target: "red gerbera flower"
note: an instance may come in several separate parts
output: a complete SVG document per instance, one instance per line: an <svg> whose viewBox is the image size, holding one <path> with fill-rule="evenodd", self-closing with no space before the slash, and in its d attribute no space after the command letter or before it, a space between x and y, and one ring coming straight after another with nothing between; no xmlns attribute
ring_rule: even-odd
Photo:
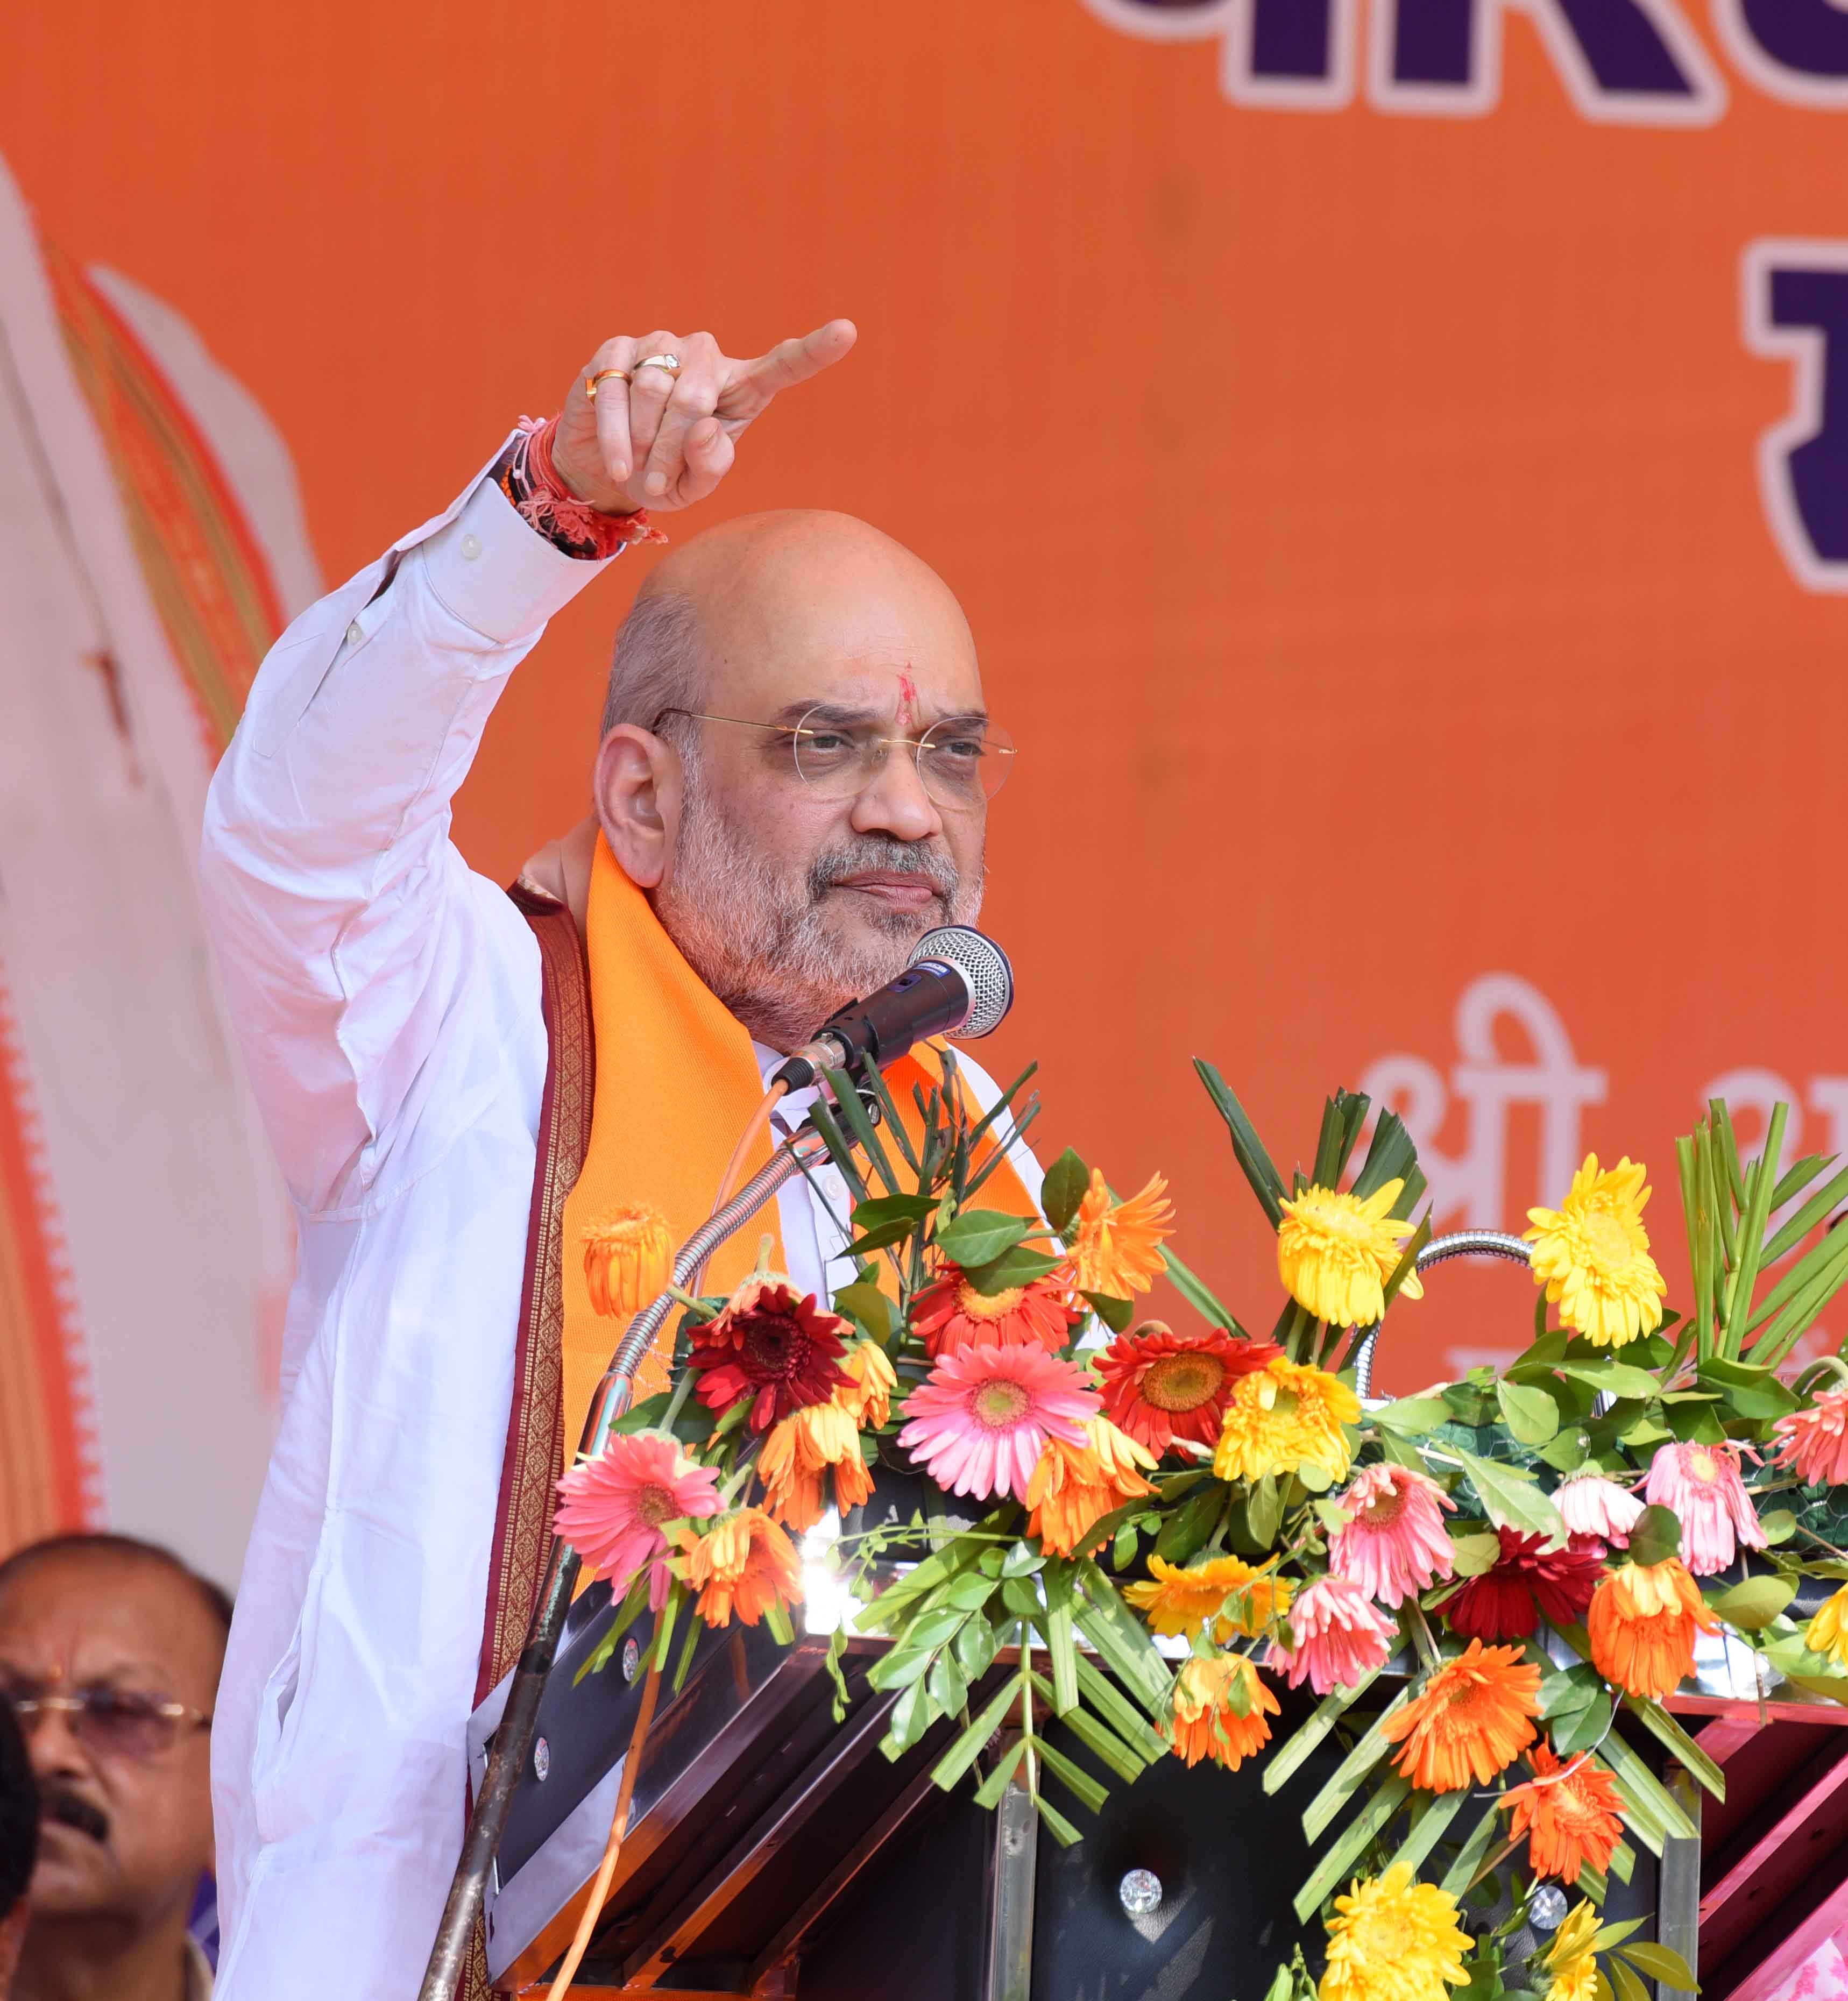
<svg viewBox="0 0 1848 2001"><path fill-rule="evenodd" d="M837 1364L851 1330L846 1321L820 1307L815 1295L800 1295L785 1278L753 1276L740 1286L715 1319L694 1330L689 1366L698 1376L697 1393L705 1406L721 1414L745 1397L754 1397L749 1421L752 1429L762 1432L792 1411L825 1401L852 1379Z"/></svg>
<svg viewBox="0 0 1848 2001"><path fill-rule="evenodd" d="M1280 1356L1281 1350L1270 1341L1236 1338L1220 1328L1178 1335L1161 1321L1149 1321L1115 1338L1097 1359L1108 1415L1119 1428L1159 1456L1178 1438L1209 1446L1218 1442L1227 1405L1237 1381Z"/></svg>
<svg viewBox="0 0 1848 2001"><path fill-rule="evenodd" d="M947 1263L939 1277L913 1302L912 1320L931 1360L980 1346L1038 1345L1055 1355L1066 1345L1074 1322L1081 1316L1069 1306L1070 1272L1064 1266L1025 1286L986 1294L977 1289L959 1266Z"/></svg>
<svg viewBox="0 0 1848 2001"><path fill-rule="evenodd" d="M1587 1539L1573 1538L1564 1549L1547 1550L1541 1536L1500 1528L1500 1554L1493 1569L1469 1579L1443 1610L1451 1628L1465 1637L1492 1641L1527 1637L1534 1632L1542 1614L1557 1627L1583 1619L1603 1571L1600 1553Z"/></svg>

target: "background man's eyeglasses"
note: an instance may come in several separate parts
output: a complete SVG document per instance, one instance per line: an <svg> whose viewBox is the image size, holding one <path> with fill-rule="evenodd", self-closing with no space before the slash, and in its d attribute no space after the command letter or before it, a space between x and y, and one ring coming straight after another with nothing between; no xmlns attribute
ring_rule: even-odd
<svg viewBox="0 0 1848 2001"><path fill-rule="evenodd" d="M979 806L1000 791L1018 753L1011 736L990 722L948 721L934 725L917 739L889 736L876 726L842 724L825 719L827 712L818 708L806 712L795 725L771 724L672 707L656 717L656 728L668 715L678 715L778 733L788 739L794 771L816 797L831 802L854 797L877 780L891 751L902 747L912 752L925 794L945 810L961 811Z"/></svg>
<svg viewBox="0 0 1848 2001"><path fill-rule="evenodd" d="M93 1688L66 1695L0 1689L0 1695L19 1719L23 1735L31 1737L45 1713L54 1710L67 1715L73 1735L99 1755L146 1759L158 1757L172 1749L183 1731L211 1727L211 1715L177 1701L160 1701L135 1693Z"/></svg>

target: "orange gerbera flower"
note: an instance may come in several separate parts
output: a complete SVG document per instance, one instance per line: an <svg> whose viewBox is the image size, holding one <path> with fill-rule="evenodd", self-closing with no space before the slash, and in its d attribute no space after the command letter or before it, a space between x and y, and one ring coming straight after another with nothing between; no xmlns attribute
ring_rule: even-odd
<svg viewBox="0 0 1848 2001"><path fill-rule="evenodd" d="M1441 1664L1416 1697L1382 1726L1387 1741L1404 1744L1394 1762L1399 1772L1424 1790L1450 1791L1491 1780L1535 1741L1540 1669L1523 1663L1517 1646L1485 1647L1474 1638L1463 1654Z"/></svg>
<svg viewBox="0 0 1848 2001"><path fill-rule="evenodd" d="M1081 1202L1072 1256L1077 1289L1122 1299L1150 1290L1153 1280L1167 1268L1158 1246L1171 1233L1171 1206L1164 1198L1165 1178L1157 1172L1137 1195L1120 1203L1112 1201L1101 1170L1092 1169L1088 1191Z"/></svg>
<svg viewBox="0 0 1848 2001"><path fill-rule="evenodd" d="M792 1530L803 1533L821 1519L827 1505L823 1477L831 1468L836 1505L843 1514L871 1496L872 1482L860 1449L858 1426L852 1411L844 1406L844 1392L837 1391L834 1401L799 1410L774 1426L766 1437L756 1465L766 1490L765 1505L769 1512Z"/></svg>
<svg viewBox="0 0 1848 2001"><path fill-rule="evenodd" d="M755 1625L773 1606L799 1601L802 1596L800 1565L795 1547L781 1527L762 1509L748 1506L722 1517L705 1535L682 1531L683 1573L686 1582L698 1592L697 1610L710 1626L729 1625L734 1610L744 1623Z"/></svg>
<svg viewBox="0 0 1848 2001"><path fill-rule="evenodd" d="M627 1204L586 1224L582 1237L586 1275L593 1309L601 1316L633 1315L671 1282L673 1244L661 1212L648 1204Z"/></svg>
<svg viewBox="0 0 1848 2001"><path fill-rule="evenodd" d="M1601 1580L1591 1603L1587 1623L1593 1664L1602 1675L1634 1695L1659 1700L1671 1693L1693 1669L1696 1630L1717 1631L1720 1622L1708 1612L1693 1578L1679 1558L1669 1557L1651 1566L1625 1562Z"/></svg>
<svg viewBox="0 0 1848 2001"><path fill-rule="evenodd" d="M1530 1864L1536 1875L1557 1877L1567 1885L1576 1885L1584 1863L1603 1873L1622 1836L1621 1814L1626 1804L1612 1777L1585 1755L1563 1765L1543 1739L1530 1748L1526 1759L1534 1779L1505 1793L1501 1803L1512 1810L1511 1836L1529 1836Z"/></svg>
<svg viewBox="0 0 1848 2001"><path fill-rule="evenodd" d="M1234 1771L1271 1738L1267 1717L1280 1714L1277 1700L1248 1658L1220 1654L1208 1659L1190 1656L1182 1665L1172 1693L1171 1712L1160 1727L1176 1752L1190 1768L1207 1757Z"/></svg>
<svg viewBox="0 0 1848 2001"><path fill-rule="evenodd" d="M1032 1511L1028 1531L1040 1538L1043 1550L1065 1557L1081 1554L1095 1525L1127 1500L1154 1494L1155 1488L1141 1476L1137 1468L1152 1468L1156 1462L1148 1453L1105 1418L1095 1417L1081 1421L1087 1442L1077 1446L1049 1436L1023 1496Z"/></svg>
<svg viewBox="0 0 1848 2001"><path fill-rule="evenodd" d="M896 1371L886 1352L872 1341L861 1342L843 1357L840 1366L851 1380L835 1390L833 1402L849 1412L860 1429L879 1429L889 1422L891 1393L896 1383Z"/></svg>
<svg viewBox="0 0 1848 2001"><path fill-rule="evenodd" d="M1143 1615L1153 1630L1164 1636L1192 1636L1213 1623L1213 1637L1222 1644L1237 1632L1254 1637L1289 1608L1293 1589L1290 1583L1269 1571L1262 1573L1237 1556L1222 1556L1185 1569L1154 1555L1150 1558L1150 1580L1128 1585L1122 1595ZM1244 1592L1247 1611L1237 1616L1223 1612L1227 1598L1236 1592Z"/></svg>
<svg viewBox="0 0 1848 2001"><path fill-rule="evenodd" d="M1038 1344L1052 1354L1063 1350L1079 1314L1069 1305L1070 1274L1063 1267L1027 1285L987 1294L976 1289L960 1267L951 1264L913 1303L912 1321L931 1359L979 1345Z"/></svg>

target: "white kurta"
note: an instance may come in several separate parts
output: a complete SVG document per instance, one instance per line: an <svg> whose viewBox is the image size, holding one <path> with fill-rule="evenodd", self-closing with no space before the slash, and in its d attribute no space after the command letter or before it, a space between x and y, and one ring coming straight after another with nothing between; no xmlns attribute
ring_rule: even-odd
<svg viewBox="0 0 1848 2001"><path fill-rule="evenodd" d="M210 794L200 865L209 919L259 1101L298 1213L301 1250L284 1336L282 1421L243 1571L212 1747L223 1942L219 2001L403 2001L416 1990L460 1846L466 1726L472 1702L513 1364L546 1051L536 941L503 890L470 871L449 839L450 806L502 686L555 612L608 566L569 559L524 524L484 472L454 506L294 621L267 658ZM784 1192L780 1221L793 1278L813 1287L842 1240L800 1180ZM971 1066L973 1093L987 1100L994 1087ZM1039 1170L1015 1147L1030 1191Z"/></svg>

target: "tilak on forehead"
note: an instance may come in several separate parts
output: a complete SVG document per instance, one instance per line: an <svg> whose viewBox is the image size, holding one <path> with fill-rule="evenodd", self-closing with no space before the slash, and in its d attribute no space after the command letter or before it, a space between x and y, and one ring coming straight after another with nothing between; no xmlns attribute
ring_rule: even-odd
<svg viewBox="0 0 1848 2001"><path fill-rule="evenodd" d="M917 689L915 682L908 665L899 670L900 701L899 719L901 727L908 729L914 726L917 715Z"/></svg>

